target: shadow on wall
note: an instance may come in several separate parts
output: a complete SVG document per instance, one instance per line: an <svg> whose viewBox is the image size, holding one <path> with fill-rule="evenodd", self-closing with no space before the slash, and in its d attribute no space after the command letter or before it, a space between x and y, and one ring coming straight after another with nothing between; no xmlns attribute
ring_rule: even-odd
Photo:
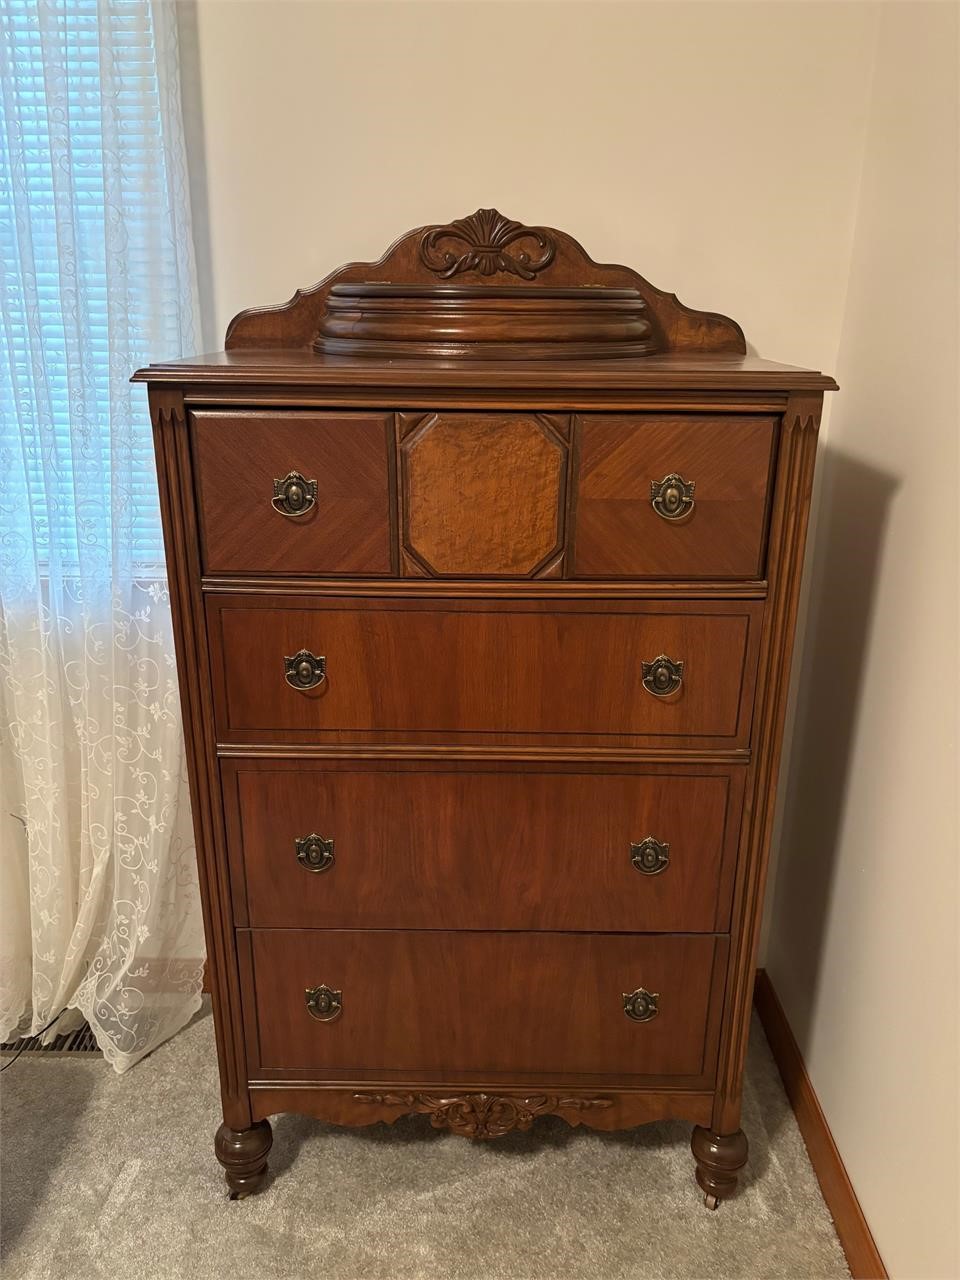
<svg viewBox="0 0 960 1280"><path fill-rule="evenodd" d="M805 633L789 759L789 782L784 803L773 917L783 952L791 957L791 988L816 992L841 830L850 761L862 689L862 677L890 503L899 479L826 444L821 453L822 483L810 584L811 604ZM807 1044L815 1000L804 1000L792 1007L793 1031L801 1047Z"/></svg>

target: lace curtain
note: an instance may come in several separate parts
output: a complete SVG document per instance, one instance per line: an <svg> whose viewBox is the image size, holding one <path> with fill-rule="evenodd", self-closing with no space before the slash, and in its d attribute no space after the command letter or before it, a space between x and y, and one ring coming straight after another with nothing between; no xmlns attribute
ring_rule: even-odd
<svg viewBox="0 0 960 1280"><path fill-rule="evenodd" d="M86 1016L107 1059L121 1072L182 1026L199 1005L204 951L150 430L144 393L127 382L138 365L192 349L196 306L179 89L175 7L167 0L0 0L0 766L0 1037L39 1031L56 1018L55 1032Z"/></svg>

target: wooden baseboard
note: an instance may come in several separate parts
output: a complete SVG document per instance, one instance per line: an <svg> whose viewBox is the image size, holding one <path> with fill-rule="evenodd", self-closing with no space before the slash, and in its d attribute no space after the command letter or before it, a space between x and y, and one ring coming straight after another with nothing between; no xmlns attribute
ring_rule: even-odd
<svg viewBox="0 0 960 1280"><path fill-rule="evenodd" d="M887 1273L809 1077L800 1051L781 1004L765 970L759 969L756 976L754 998L755 1006L794 1113L825 1201L833 1219L853 1280L888 1280Z"/></svg>

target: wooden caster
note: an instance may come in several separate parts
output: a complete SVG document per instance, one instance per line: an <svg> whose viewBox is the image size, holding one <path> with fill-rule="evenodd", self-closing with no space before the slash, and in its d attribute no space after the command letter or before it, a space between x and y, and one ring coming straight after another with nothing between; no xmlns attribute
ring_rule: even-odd
<svg viewBox="0 0 960 1280"><path fill-rule="evenodd" d="M704 1203L709 1210L716 1210L721 1200L728 1197L736 1190L738 1174L746 1162L748 1151L747 1140L741 1129L726 1135L718 1134L698 1125L693 1131L691 1145L696 1162L696 1179L705 1196Z"/></svg>
<svg viewBox="0 0 960 1280"><path fill-rule="evenodd" d="M268 1167L267 1159L272 1143L272 1131L268 1121L262 1120L243 1130L235 1130L223 1123L215 1135L215 1150L217 1158L223 1167L231 1201L241 1199L260 1190L264 1183Z"/></svg>

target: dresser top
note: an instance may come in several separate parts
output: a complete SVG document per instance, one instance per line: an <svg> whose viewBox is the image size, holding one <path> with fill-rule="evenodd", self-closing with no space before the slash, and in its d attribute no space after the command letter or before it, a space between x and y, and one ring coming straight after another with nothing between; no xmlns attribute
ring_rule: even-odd
<svg viewBox="0 0 960 1280"><path fill-rule="evenodd" d="M729 317L688 307L625 265L595 263L574 238L557 229L511 221L494 209L481 209L467 218L415 229L398 239L376 263L349 263L282 305L242 311L228 326L224 352L154 365L135 374L135 381L200 384L219 382L317 387L474 389L485 388L611 390L696 389L780 391L836 389L834 381L821 373L750 357L741 327Z"/></svg>
<svg viewBox="0 0 960 1280"><path fill-rule="evenodd" d="M232 384L316 387L399 388L433 387L461 390L498 387L522 389L565 388L580 390L679 390L688 389L780 391L818 391L838 389L833 378L820 372L740 354L671 354L615 360L537 361L496 361L464 358L430 359L377 359L324 355L301 349L251 348L216 352L180 360L152 364L134 374L133 381L198 385L228 382Z"/></svg>

